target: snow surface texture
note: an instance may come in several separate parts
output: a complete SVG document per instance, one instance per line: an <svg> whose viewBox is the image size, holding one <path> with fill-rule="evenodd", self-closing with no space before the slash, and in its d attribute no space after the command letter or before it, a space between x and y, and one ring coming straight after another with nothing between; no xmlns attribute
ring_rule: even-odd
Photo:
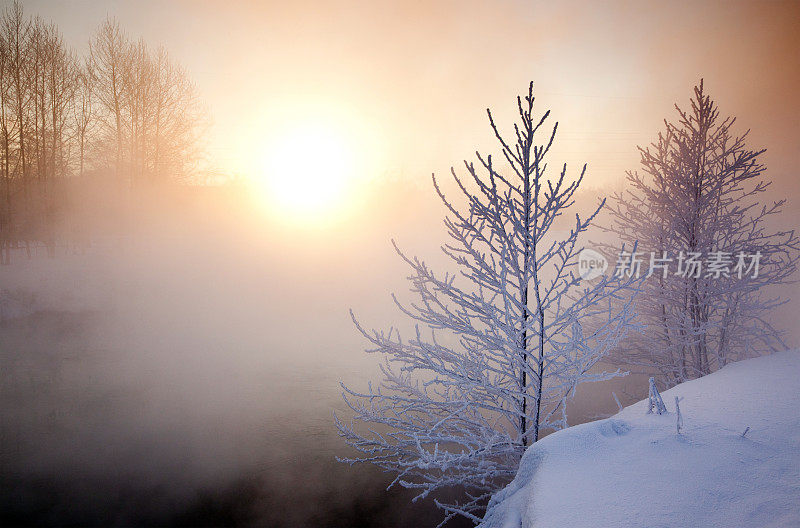
<svg viewBox="0 0 800 528"><path fill-rule="evenodd" d="M800 351L789 351L730 364L714 374L678 385L662 394L669 412L663 415L647 414L647 399L630 406L613 417L572 427L550 435L527 449L515 480L493 497L482 526L486 528L609 527L800 527ZM680 435L676 433L675 397L679 396L683 424Z"/></svg>

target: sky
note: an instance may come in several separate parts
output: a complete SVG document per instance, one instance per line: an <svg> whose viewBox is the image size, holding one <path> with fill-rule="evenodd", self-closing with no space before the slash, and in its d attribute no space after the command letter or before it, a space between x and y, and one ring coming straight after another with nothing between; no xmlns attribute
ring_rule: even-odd
<svg viewBox="0 0 800 528"><path fill-rule="evenodd" d="M639 161L635 146L651 142L665 117L674 118L673 104L687 102L693 86L702 78L725 114L737 115L742 130L750 127L752 144L769 148L766 162L782 193L799 194L800 182L790 173L799 165L800 103L794 93L800 79L800 1L666 2L386 2L261 2L181 1L99 2L76 1L25 2L26 10L57 22L69 42L83 50L92 33L106 16L116 17L133 38L140 36L153 45L163 44L191 73L214 122L208 137L208 164L226 172L247 174L257 170L270 150L270 141L299 116L325 120L349 134L359 161L358 170L370 179L396 175L424 183L432 172L442 172L479 148L492 147L484 109L491 106L501 118L512 116L514 98L533 80L541 109L550 108L561 129L556 152L564 161L589 164L587 185L601 187L616 183Z"/></svg>
<svg viewBox="0 0 800 528"><path fill-rule="evenodd" d="M723 114L737 116L736 131L750 130L748 146L765 149L766 179L773 183L765 200L787 199L779 227L800 226L800 101L795 92L800 83L800 1L608 2L465 1L407 2L334 0L329 2L113 1L31 1L24 3L27 12L57 23L67 42L85 54L91 36L106 17L114 17L133 39L140 37L153 46L163 45L188 70L210 115L205 164L223 173L262 180L264 171L280 174L290 167L306 166L301 176L272 178L281 185L264 185L266 234L282 241L289 262L331 262L332 269L313 273L322 285L345 266L360 270L359 259L369 258L382 264L365 268L364 289L344 299L338 313L346 319L346 307L363 303L371 312L391 285L401 285L404 272L388 240L395 237L406 250L435 260L444 235L441 206L429 183L432 172L446 180L451 167L474 157L474 151L498 153L485 113L490 106L502 131L510 134L516 98L533 80L538 114L550 109L559 128L550 163L566 162L573 177L586 162L584 214L596 199L623 188L625 172L638 167L638 146L653 142L666 119L676 120L675 103L685 107L701 78ZM333 172L316 144L327 135L334 135L347 151L339 176L348 186L326 186ZM779 325L790 328L798 301L778 313ZM317 217L308 214L326 201L339 209L321 207ZM800 297L800 286L794 285L787 296ZM790 340L800 343L800 330Z"/></svg>

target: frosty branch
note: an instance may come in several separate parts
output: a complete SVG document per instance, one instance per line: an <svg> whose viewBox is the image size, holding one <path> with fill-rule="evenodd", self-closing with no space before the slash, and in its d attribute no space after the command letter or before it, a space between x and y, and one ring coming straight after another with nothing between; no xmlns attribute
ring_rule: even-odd
<svg viewBox="0 0 800 528"><path fill-rule="evenodd" d="M557 123L539 144L536 135L549 118L549 111L535 119L532 83L526 96L517 98L519 121L514 126L514 143L508 143L497 127L490 111L486 111L505 163L501 171L491 156L476 153L477 163L464 161L465 177L451 170L463 207L447 197L435 175L432 182L448 213L445 224L450 240L442 248L459 272L437 274L421 260L394 248L411 269L411 290L417 300L407 305L394 298L399 310L416 324L412 337L404 339L397 330L366 330L353 315L357 328L372 345L368 351L384 355L382 383L359 392L344 386L344 397L355 418L349 423L336 420L341 436L364 456L348 462L370 462L397 475L393 483L419 490L418 499L448 486L463 490L461 500L438 504L446 513L445 522L458 513L477 521L475 514L492 494L513 476L525 447L539 439L542 432L567 426L566 404L580 382L603 380L620 373L599 371L596 364L615 346L631 324L631 299L611 303L632 285L632 279L604 278L588 288L573 271L581 237L594 220L602 205L583 218L576 214L572 228L560 238L553 227L558 218L569 210L586 171L585 165L576 179L568 179L565 164L552 180L546 176L548 154L556 136ZM602 322L584 334L582 320L602 318Z"/></svg>

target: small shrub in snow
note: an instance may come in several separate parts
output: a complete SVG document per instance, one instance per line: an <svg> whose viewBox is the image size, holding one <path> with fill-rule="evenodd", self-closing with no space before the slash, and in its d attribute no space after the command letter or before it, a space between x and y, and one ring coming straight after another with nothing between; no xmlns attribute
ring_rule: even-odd
<svg viewBox="0 0 800 528"><path fill-rule="evenodd" d="M649 377L649 401L647 414L655 413L660 415L668 412L661 396L655 384L655 377Z"/></svg>

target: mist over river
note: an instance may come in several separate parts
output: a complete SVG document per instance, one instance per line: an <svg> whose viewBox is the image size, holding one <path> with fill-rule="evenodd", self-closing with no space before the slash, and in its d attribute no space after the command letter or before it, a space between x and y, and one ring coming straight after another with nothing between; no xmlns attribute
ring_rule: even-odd
<svg viewBox="0 0 800 528"><path fill-rule="evenodd" d="M0 364L3 368L0 383L0 521L7 525L398 526L434 526L442 517L430 500L410 503L411 493L401 489L384 491L392 477L368 467L340 464L334 457L352 454L335 432L333 412L348 416L340 395L340 380L359 388L378 378L377 359L363 352L364 343L350 322L349 305L377 327L399 321L388 294L407 291L403 268L381 230L362 231L354 238L303 244L203 220L201 215L156 229L143 225L134 236L99 241L83 253L65 247L54 260L36 250L29 261L21 250L12 265L0 268ZM609 390L598 386L598 392L579 399L570 419L581 421L615 409ZM359 260L371 252L373 265ZM635 383L622 390L638 392Z"/></svg>

